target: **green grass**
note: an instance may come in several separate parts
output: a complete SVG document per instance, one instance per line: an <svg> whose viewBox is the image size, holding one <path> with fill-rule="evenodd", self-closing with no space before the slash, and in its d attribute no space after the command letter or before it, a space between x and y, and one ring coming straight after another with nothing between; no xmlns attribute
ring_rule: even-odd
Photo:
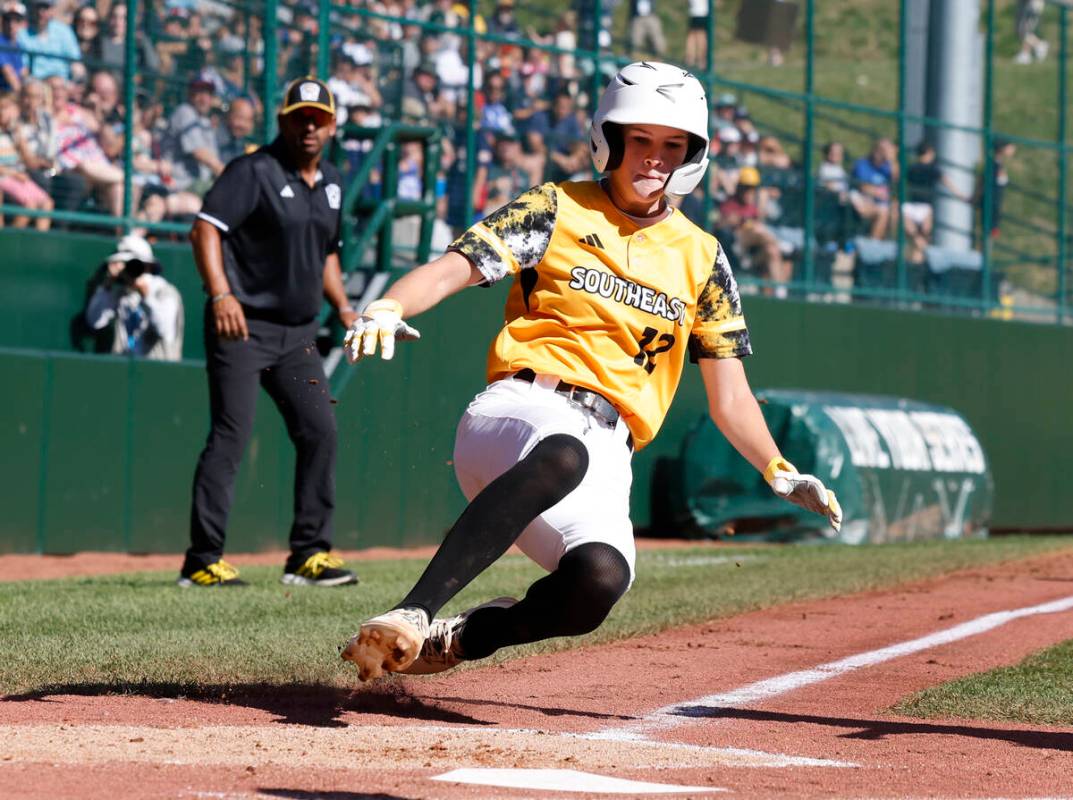
<svg viewBox="0 0 1073 800"><path fill-rule="evenodd" d="M421 559L360 563L361 585L353 589L325 590L282 587L275 567L245 568L242 573L254 584L247 589L208 591L174 587L174 573L143 573L92 578L0 584L0 637L6 654L0 665L0 694L40 691L134 691L151 686L178 693L187 689L209 694L247 685L353 685L353 673L337 658L337 650L360 620L390 607L403 595L425 566ZM796 600L831 596L899 583L962 568L1035 555L1073 546L1066 537L1006 537L987 541L937 542L879 546L771 546L641 552L637 583L599 631L581 639L551 641L526 648L524 652L546 651L620 638ZM452 611L499 594L518 594L541 573L526 558L508 557L483 575L445 610Z"/></svg>
<svg viewBox="0 0 1073 800"><path fill-rule="evenodd" d="M956 717L1056 725L1073 725L1073 639L1032 656L1017 665L981 673L925 690L900 703L893 711L908 716L929 718L940 717Z"/></svg>

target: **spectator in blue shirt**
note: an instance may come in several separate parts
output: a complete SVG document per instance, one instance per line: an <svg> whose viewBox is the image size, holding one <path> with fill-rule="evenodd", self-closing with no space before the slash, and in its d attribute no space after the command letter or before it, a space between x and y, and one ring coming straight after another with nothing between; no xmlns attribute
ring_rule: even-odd
<svg viewBox="0 0 1073 800"><path fill-rule="evenodd" d="M485 103L481 111L480 128L488 133L489 139L497 133L516 133L512 114L507 104L507 81L501 73L493 72L487 76L484 88Z"/></svg>
<svg viewBox="0 0 1073 800"><path fill-rule="evenodd" d="M588 167L588 137L578 117L573 96L565 92L556 96L552 109L534 114L527 129L527 143L531 152L545 155L545 180L557 182L568 179L577 173L586 171Z"/></svg>
<svg viewBox="0 0 1073 800"><path fill-rule="evenodd" d="M81 62L82 55L77 38L70 25L53 18L52 13L52 0L32 0L30 7L30 25L18 34L17 43L24 51L28 51L31 75L36 78L45 79L54 76L62 76L65 80L85 78L85 69Z"/></svg>
<svg viewBox="0 0 1073 800"><path fill-rule="evenodd" d="M854 164L851 171L852 188L850 192L850 201L855 211L869 226L869 235L876 239L884 239L897 217L895 206L891 202L893 181L895 177L894 159L896 151L891 139L881 138L875 141L869 156L858 159Z"/></svg>
<svg viewBox="0 0 1073 800"><path fill-rule="evenodd" d="M25 29L26 17L25 7L20 3L13 3L6 6L0 19L0 92L19 91L26 71L22 55L17 48L16 40L19 31Z"/></svg>
<svg viewBox="0 0 1073 800"><path fill-rule="evenodd" d="M501 36L512 38L521 38L522 33L514 15L514 0L498 0L495 6L494 13L488 22L489 32Z"/></svg>

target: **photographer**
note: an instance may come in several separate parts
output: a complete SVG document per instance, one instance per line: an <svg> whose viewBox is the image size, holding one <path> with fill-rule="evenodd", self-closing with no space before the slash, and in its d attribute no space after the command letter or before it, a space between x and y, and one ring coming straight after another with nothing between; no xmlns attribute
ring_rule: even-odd
<svg viewBox="0 0 1073 800"><path fill-rule="evenodd" d="M183 331L183 307L180 292L160 275L160 266L154 258L151 246L144 238L131 234L120 239L116 252L101 266L101 282L89 299L84 317L91 330L100 331L112 324L114 331L111 352L159 360L177 361L181 359Z"/></svg>

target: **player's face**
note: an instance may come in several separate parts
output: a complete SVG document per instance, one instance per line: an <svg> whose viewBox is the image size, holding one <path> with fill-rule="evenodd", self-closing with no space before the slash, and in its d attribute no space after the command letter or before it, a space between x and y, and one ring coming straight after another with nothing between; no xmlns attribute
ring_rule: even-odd
<svg viewBox="0 0 1073 800"><path fill-rule="evenodd" d="M622 164L610 174L612 195L617 205L628 214L642 216L654 213L660 209L666 183L672 171L684 163L688 146L688 135L681 130L663 125L644 124L640 125L626 125L623 130L624 152Z"/></svg>
<svg viewBox="0 0 1073 800"><path fill-rule="evenodd" d="M280 118L280 130L292 153L307 159L311 159L319 155L330 138L335 135L336 125L334 116L321 110L309 107L299 108Z"/></svg>

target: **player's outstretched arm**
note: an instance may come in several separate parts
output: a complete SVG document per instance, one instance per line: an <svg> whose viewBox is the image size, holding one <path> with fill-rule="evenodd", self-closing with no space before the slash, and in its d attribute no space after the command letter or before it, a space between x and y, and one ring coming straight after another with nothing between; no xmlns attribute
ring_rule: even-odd
<svg viewBox="0 0 1073 800"><path fill-rule="evenodd" d="M748 382L742 362L737 358L701 359L700 364L712 419L731 444L760 472L776 494L810 511L826 516L835 532L841 528L842 512L835 495L816 476L800 474L781 454L771 435Z"/></svg>
<svg viewBox="0 0 1073 800"><path fill-rule="evenodd" d="M394 299L402 305L406 319L415 316L433 307L447 297L467 287L481 282L485 279L466 257L455 251L449 251L442 256L409 272L389 287L384 297Z"/></svg>
<svg viewBox="0 0 1073 800"><path fill-rule="evenodd" d="M370 303L350 328L343 342L348 360L353 363L367 356L374 355L379 345L382 359L393 358L395 341L421 338L419 331L403 322L403 318L415 316L435 306L442 300L468 286L480 283L483 279L481 273L461 254L452 251L407 273L390 287L383 297Z"/></svg>

